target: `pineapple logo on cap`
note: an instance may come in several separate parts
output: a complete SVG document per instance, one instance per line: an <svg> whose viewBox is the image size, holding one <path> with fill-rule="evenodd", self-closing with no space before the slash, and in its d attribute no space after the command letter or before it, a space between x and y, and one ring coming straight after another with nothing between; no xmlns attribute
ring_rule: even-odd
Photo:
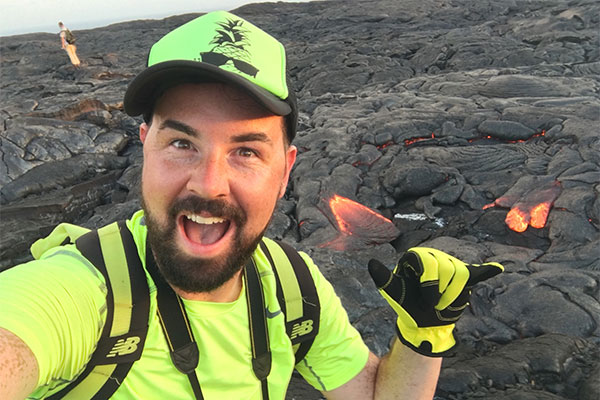
<svg viewBox="0 0 600 400"><path fill-rule="evenodd" d="M250 76L255 77L259 70L248 62L250 59L249 51L245 49L247 45L246 36L247 30L242 26L244 21L229 19L225 22L217 23L222 28L216 30L217 34L215 35L210 43L214 45L211 51L200 53L201 61L212 64L219 67L226 66L229 60L237 70Z"/></svg>

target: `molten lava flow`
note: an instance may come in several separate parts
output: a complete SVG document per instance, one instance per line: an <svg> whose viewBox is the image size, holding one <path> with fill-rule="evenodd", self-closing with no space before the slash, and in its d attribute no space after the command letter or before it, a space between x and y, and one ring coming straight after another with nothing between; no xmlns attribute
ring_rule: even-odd
<svg viewBox="0 0 600 400"><path fill-rule="evenodd" d="M389 242L398 236L399 232L392 221L373 210L359 203L347 198L335 194L323 203L329 207L319 207L328 218L339 233L336 238L322 245L322 247L330 247L338 250L359 249L367 245L380 244Z"/></svg>
<svg viewBox="0 0 600 400"><path fill-rule="evenodd" d="M493 203L483 206L484 210L493 206L507 207L511 208L505 219L507 226L514 231L519 232L524 232L528 226L539 229L545 226L551 207L561 191L560 183L556 181L551 181L540 188L534 188L528 191L515 202L513 195L506 195L496 199Z"/></svg>
<svg viewBox="0 0 600 400"><path fill-rule="evenodd" d="M484 210L488 209L489 208L494 207L496 204L496 202L492 202L492 203L484 205L482 208Z"/></svg>
<svg viewBox="0 0 600 400"><path fill-rule="evenodd" d="M435 136L434 132L432 132L430 137L416 137L404 140L404 145L407 146L408 146L416 142L429 139L435 138Z"/></svg>
<svg viewBox="0 0 600 400"><path fill-rule="evenodd" d="M376 145L377 149L382 150L396 143L392 142L394 141L389 141L385 143L377 146Z"/></svg>
<svg viewBox="0 0 600 400"><path fill-rule="evenodd" d="M509 211L505 219L507 226L514 231L519 232L524 232L527 228L529 224L531 218L530 213L525 210L522 210L519 206L515 206Z"/></svg>
<svg viewBox="0 0 600 400"><path fill-rule="evenodd" d="M338 230L343 233L350 235L352 235L351 228L350 224L343 217L350 217L350 220L353 216L353 209L355 203L349 199L336 195L335 195L329 200L329 205L337 224Z"/></svg>
<svg viewBox="0 0 600 400"><path fill-rule="evenodd" d="M535 228L541 228L545 225L550 209L550 204L546 202L545 203L541 203L533 207L530 212L531 218L530 225Z"/></svg>
<svg viewBox="0 0 600 400"><path fill-rule="evenodd" d="M542 132L532 134L529 138L525 139L511 140L503 140L503 142L508 143L521 143L525 142L534 138L546 136L544 135L546 134L545 130L540 131ZM489 140L493 139L500 140L490 135L486 135L486 136L479 137L477 138L469 139L468 142L472 143L479 140L487 139Z"/></svg>
<svg viewBox="0 0 600 400"><path fill-rule="evenodd" d="M393 224L390 220L371 209L361 204L336 194L330 199L329 204L331 210L334 216L340 232L349 235L353 235L353 231L357 228L365 228L365 226L373 223L378 220L385 224Z"/></svg>

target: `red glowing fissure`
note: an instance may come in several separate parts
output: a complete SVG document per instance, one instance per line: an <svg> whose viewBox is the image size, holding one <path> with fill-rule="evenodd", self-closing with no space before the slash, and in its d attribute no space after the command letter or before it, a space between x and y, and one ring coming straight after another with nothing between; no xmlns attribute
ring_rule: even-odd
<svg viewBox="0 0 600 400"><path fill-rule="evenodd" d="M431 136L427 137L418 137L406 139L404 141L404 145L407 146L408 146L415 143L416 142L435 138L435 135L433 131L431 134Z"/></svg>
<svg viewBox="0 0 600 400"><path fill-rule="evenodd" d="M546 133L544 129L541 132L533 134L529 138L525 139L513 140L503 140L504 143L522 143L530 140L534 138L539 137L545 136ZM477 138L470 139L467 141L471 143L480 140L488 139L489 140L494 139L501 140L490 135L486 136L479 137Z"/></svg>
<svg viewBox="0 0 600 400"><path fill-rule="evenodd" d="M525 142L537 137L541 137L545 136L546 132L545 130L540 131L542 132L532 134L529 138L525 139L511 140L502 140L502 141L506 143L520 143ZM435 138L435 133L432 131L431 136L421 137L417 137L406 139L404 141L404 145L408 146L420 141L427 140ZM467 140L471 143L480 140L492 140L494 139L501 140L501 139L496 138L490 135L474 138Z"/></svg>

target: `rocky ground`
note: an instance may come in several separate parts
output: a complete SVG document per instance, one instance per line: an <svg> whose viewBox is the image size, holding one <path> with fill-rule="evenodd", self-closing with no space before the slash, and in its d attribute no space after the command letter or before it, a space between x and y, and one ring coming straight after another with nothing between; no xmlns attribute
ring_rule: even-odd
<svg viewBox="0 0 600 400"><path fill-rule="evenodd" d="M445 359L436 395L438 399L597 400L600 396L600 272L599 201L600 164L599 33L600 7L595 1L385 0L344 1L337 0L299 4L268 3L245 6L235 12L267 30L285 43L300 105L299 154L285 200L281 202L269 231L311 254L335 286L353 321L375 354L384 354L393 332L393 315L369 279L365 264L373 256L392 266L400 253L417 244L436 247L469 262L500 261L507 272L475 287L471 306L456 327L462 343L454 356ZM141 152L136 119L124 115L121 98L130 79L142 69L149 46L168 31L197 15L183 15L160 20L142 20L75 32L83 68L73 69L55 34L31 34L1 38L0 121L1 268L28 259L27 246L62 220L93 227L130 215L139 206L138 193ZM335 193L378 211L393 222L385 222L347 203L341 211L328 202ZM320 394L294 378L288 399L319 399ZM526 217L519 232L508 228L505 218L519 212ZM537 221L540 202L550 208L547 220ZM348 224L342 227L332 215L344 215Z"/></svg>

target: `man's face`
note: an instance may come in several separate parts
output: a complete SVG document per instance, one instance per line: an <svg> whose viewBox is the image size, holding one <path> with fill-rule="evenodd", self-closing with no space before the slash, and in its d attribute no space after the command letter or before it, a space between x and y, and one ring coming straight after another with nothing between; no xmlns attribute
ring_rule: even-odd
<svg viewBox="0 0 600 400"><path fill-rule="evenodd" d="M205 292L214 290L233 277L241 268L260 240L270 220L278 199L284 194L290 171L296 156L296 147L284 145L283 118L269 114L245 94L230 87L219 84L186 84L169 89L156 104L151 125L141 124L140 137L144 145L144 163L142 177L142 194L150 244L161 271L172 285L186 292Z"/></svg>

